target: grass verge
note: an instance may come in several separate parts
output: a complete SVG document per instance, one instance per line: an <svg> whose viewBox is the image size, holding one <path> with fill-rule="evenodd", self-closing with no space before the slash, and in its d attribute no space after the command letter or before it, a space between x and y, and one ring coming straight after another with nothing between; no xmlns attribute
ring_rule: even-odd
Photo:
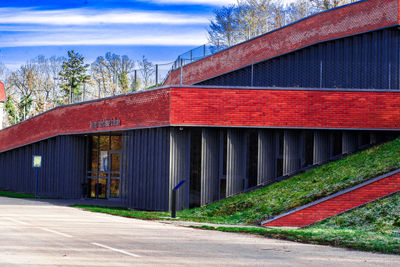
<svg viewBox="0 0 400 267"><path fill-rule="evenodd" d="M0 191L0 196L2 197L19 198L35 198L35 196L31 194L27 194L14 192L4 191Z"/></svg>
<svg viewBox="0 0 400 267"><path fill-rule="evenodd" d="M335 229L317 228L295 229L271 229L236 227L223 227L201 226L196 228L229 232L237 232L261 235L267 237L287 240L305 243L316 244L355 249L359 250L392 254L400 254L400 238L397 238L391 235L381 234L377 234L372 232L357 230Z"/></svg>

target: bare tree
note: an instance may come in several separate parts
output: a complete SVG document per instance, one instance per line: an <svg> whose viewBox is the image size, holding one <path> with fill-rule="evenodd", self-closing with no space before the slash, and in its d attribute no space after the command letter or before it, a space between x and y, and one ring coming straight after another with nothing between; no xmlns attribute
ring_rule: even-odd
<svg viewBox="0 0 400 267"><path fill-rule="evenodd" d="M135 64L128 56L124 55L122 56L108 52L104 57L100 56L91 65L91 75L95 82L97 89L105 95L116 95L120 93L126 93L130 91L130 87L129 74L133 71Z"/></svg>
<svg viewBox="0 0 400 267"><path fill-rule="evenodd" d="M232 5L227 7L222 7L221 9L215 10L215 19L211 20L210 25L208 31L208 38L209 42L219 50L233 45L240 41L239 21L239 17L240 9L236 5Z"/></svg>
<svg viewBox="0 0 400 267"><path fill-rule="evenodd" d="M141 61L138 61L139 71L141 75L142 84L143 88L141 89L147 89L153 83L153 79L152 78L155 72L155 68L153 63L147 60L148 59L144 56L143 56Z"/></svg>
<svg viewBox="0 0 400 267"><path fill-rule="evenodd" d="M318 11L322 11L334 8L347 4L359 1L360 0L309 0L309 1Z"/></svg>

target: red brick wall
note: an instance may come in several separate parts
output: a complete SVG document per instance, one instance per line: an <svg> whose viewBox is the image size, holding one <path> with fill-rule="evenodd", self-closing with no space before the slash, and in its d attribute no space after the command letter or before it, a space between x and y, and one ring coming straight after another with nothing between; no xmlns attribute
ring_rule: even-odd
<svg viewBox="0 0 400 267"><path fill-rule="evenodd" d="M162 89L102 100L93 102L70 106L62 107L46 113L4 130L0 132L0 151L6 150L57 135L74 133L93 132L99 131L104 132L111 130L136 128L141 127L169 125L169 117L170 89ZM90 121L98 121L115 118L121 119L121 125L114 127L107 127L94 129L90 127Z"/></svg>
<svg viewBox="0 0 400 267"><path fill-rule="evenodd" d="M373 92L339 91L283 90L221 89L173 88L171 94L171 125L243 126L260 127L278 127L283 128L287 127L302 128L373 129L400 129L400 92Z"/></svg>
<svg viewBox="0 0 400 267"><path fill-rule="evenodd" d="M358 129L400 129L400 92L380 92L289 90L269 89L261 90L220 88L216 89L204 88L164 88L135 94L59 108L36 117L15 126L0 131L0 151L6 150L57 135L126 129L144 127L173 125L178 126L218 126L241 127L312 128ZM116 127L90 128L90 122L116 118L121 119L121 125Z"/></svg>
<svg viewBox="0 0 400 267"><path fill-rule="evenodd" d="M256 62L265 60L274 57L320 42L356 34L399 24L399 0L369 0L322 13L286 27L233 47L216 54L183 67L183 85L189 85L194 84L199 82L245 66L251 64L251 61ZM176 85L180 84L180 70L178 69L171 73L163 85Z"/></svg>
<svg viewBox="0 0 400 267"><path fill-rule="evenodd" d="M344 194L320 203L299 211L266 223L264 226L271 227L303 227L330 217L357 207L364 204L377 199L396 192L400 190L400 173L398 173L362 187Z"/></svg>

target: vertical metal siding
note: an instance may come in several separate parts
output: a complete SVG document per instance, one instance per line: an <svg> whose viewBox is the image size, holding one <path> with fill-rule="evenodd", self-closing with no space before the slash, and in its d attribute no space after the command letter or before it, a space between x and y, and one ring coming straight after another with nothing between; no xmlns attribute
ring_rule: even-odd
<svg viewBox="0 0 400 267"><path fill-rule="evenodd" d="M187 129L181 129L173 127L170 130L170 172L169 179L170 193L177 184L183 180L186 180L185 184L178 190L177 195L177 210L188 209L189 207L189 199L190 177L190 131ZM171 195L170 198L171 201Z"/></svg>
<svg viewBox="0 0 400 267"><path fill-rule="evenodd" d="M239 193L244 190L244 182L246 175L246 158L245 154L246 149L245 142L245 130L239 129L227 129L227 166L226 181L227 187L226 191L228 197Z"/></svg>
<svg viewBox="0 0 400 267"><path fill-rule="evenodd" d="M81 136L60 136L55 138L50 139L15 149L1 154L2 163L0 165L1 180L0 184L1 188L22 192L31 193L35 193L35 173L32 167L32 155L42 155L42 167L39 172L39 177L38 190L40 196L66 198L81 198L81 183L83 183L85 176L85 164L84 159L85 153L84 149L85 143L85 138Z"/></svg>
<svg viewBox="0 0 400 267"><path fill-rule="evenodd" d="M169 142L168 128L160 128L156 129L151 129L135 130L123 133L122 168L122 175L121 180L126 188L125 191L124 202L128 207L146 210L155 210L166 211L169 207L169 182L168 184L169 174L168 170L169 164L169 149L167 149Z"/></svg>
<svg viewBox="0 0 400 267"><path fill-rule="evenodd" d="M361 34L317 44L279 57L258 63L253 65L253 86L264 87L269 87L342 88L385 89L399 89L399 56L400 31L395 27ZM251 86L251 65L246 67L199 83L197 85L246 86ZM228 61L222 64L229 64ZM321 71L321 62L322 64L322 75Z"/></svg>
<svg viewBox="0 0 400 267"><path fill-rule="evenodd" d="M295 172L300 169L301 165L300 140L300 132L296 131L289 130L285 130L284 133L284 140L283 163L283 174L284 176L293 174Z"/></svg>
<svg viewBox="0 0 400 267"><path fill-rule="evenodd" d="M202 128L202 139L201 162L201 205L205 205L214 202L218 200L219 192L219 147L220 149L219 140L220 138L219 129L209 128Z"/></svg>
<svg viewBox="0 0 400 267"><path fill-rule="evenodd" d="M258 130L258 164L257 181L258 185L273 183L276 177L276 141L275 134L273 130L263 130Z"/></svg>
<svg viewBox="0 0 400 267"><path fill-rule="evenodd" d="M314 134L314 143L313 160L313 164L320 164L329 160L329 156L330 154L329 152L330 148L329 144L330 140L329 139L329 135L328 131L315 131Z"/></svg>

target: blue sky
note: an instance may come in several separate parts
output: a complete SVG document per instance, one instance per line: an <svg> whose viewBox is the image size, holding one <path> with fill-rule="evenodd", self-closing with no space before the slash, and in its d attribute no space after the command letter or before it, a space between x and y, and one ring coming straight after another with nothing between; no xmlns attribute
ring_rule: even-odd
<svg viewBox="0 0 400 267"><path fill-rule="evenodd" d="M88 62L92 62L97 56L103 55L108 51L121 55L125 54L134 59L140 59L143 54L155 63L172 62L180 54L192 48L207 42L207 34L206 29L213 14L213 10L221 6L236 2L236 0L129 0L122 1L102 0L70 0L66 1L42 0L0 0L0 62L13 69L38 55L53 56L65 56L68 50L74 49L84 55Z"/></svg>

